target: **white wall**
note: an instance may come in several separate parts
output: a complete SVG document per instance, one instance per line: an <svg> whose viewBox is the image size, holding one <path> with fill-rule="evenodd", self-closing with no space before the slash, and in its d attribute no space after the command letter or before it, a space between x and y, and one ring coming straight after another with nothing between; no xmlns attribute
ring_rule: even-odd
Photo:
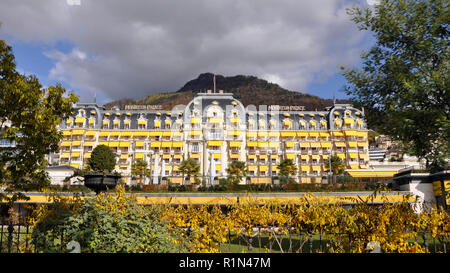
<svg viewBox="0 0 450 273"><path fill-rule="evenodd" d="M50 180L52 185L64 185L64 180L68 177L72 176L74 173L74 171L72 170L47 170L48 176L49 174ZM81 184L76 177L70 179L70 185L74 185Z"/></svg>
<svg viewBox="0 0 450 273"><path fill-rule="evenodd" d="M401 190L410 191L413 196L416 197L417 201L413 206L414 210L418 213L422 212L423 210L428 211L430 210L432 206L436 203L436 199L434 195L433 187L432 183L417 183L411 182L411 183L404 185L403 184L400 188Z"/></svg>

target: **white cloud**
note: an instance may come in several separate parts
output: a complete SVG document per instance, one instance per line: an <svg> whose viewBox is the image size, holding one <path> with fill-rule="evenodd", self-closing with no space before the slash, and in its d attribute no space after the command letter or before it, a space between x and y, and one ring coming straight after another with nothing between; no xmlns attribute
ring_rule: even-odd
<svg viewBox="0 0 450 273"><path fill-rule="evenodd" d="M296 0L244 0L204 0L182 1L157 0L151 1L131 1L109 0L82 1L80 5L70 6L64 1L3 0L0 15L3 24L0 30L25 41L37 41L51 44L59 40L68 40L76 46L70 53L54 51L46 53L56 63L48 77L69 83L82 97L91 98L95 92L109 99L117 99L125 97L141 98L151 93L177 90L187 81L204 72L212 72L225 75L245 74L259 76L275 82L288 89L301 91L313 81L328 77L336 72L339 64L353 64L358 61L363 35L345 13L345 9L356 1L332 0L300 1Z"/></svg>

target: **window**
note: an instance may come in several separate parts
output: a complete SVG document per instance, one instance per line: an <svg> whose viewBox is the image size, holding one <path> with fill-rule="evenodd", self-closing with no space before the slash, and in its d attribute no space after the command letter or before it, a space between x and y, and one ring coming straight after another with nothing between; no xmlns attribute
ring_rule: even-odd
<svg viewBox="0 0 450 273"><path fill-rule="evenodd" d="M192 146L192 152L199 152L200 151L199 146L199 144L197 143L193 143Z"/></svg>

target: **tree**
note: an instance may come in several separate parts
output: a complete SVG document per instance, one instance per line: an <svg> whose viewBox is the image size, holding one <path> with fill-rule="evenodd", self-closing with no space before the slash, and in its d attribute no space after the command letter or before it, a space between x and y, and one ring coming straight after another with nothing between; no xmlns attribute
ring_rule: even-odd
<svg viewBox="0 0 450 273"><path fill-rule="evenodd" d="M112 170L114 170L116 164L115 159L115 155L111 149L107 146L102 144L103 145L97 145L92 152L91 156L88 160L87 163L90 169L95 172L99 172L108 173L112 172Z"/></svg>
<svg viewBox="0 0 450 273"><path fill-rule="evenodd" d="M371 129L368 133L368 139L369 145L374 144L376 141L376 136L377 138L380 134L372 130Z"/></svg>
<svg viewBox="0 0 450 273"><path fill-rule="evenodd" d="M291 159L285 159L281 161L278 167L280 175L285 177L288 182L288 180L290 175L295 175L297 172L297 168L294 163Z"/></svg>
<svg viewBox="0 0 450 273"><path fill-rule="evenodd" d="M234 184L238 184L241 181L242 177L248 176L247 175L248 171L246 167L246 163L242 161L232 161L229 165L229 166L226 170L226 171L230 177L230 179Z"/></svg>
<svg viewBox="0 0 450 273"><path fill-rule="evenodd" d="M200 166L195 159L190 158L186 158L188 159L182 161L180 164L179 170L182 172L183 176L186 175L187 175L187 179L191 179L189 178L193 175L198 175L200 170Z"/></svg>
<svg viewBox="0 0 450 273"><path fill-rule="evenodd" d="M187 251L187 240L181 236L181 230L172 228L161 217L163 207L155 206L145 206L138 203L135 196L126 195L124 187L119 186L114 195L102 193L93 198L82 200L78 197L73 200L67 201L60 197L55 197L52 203L47 206L38 207L31 220L33 224L32 238L37 251L46 253L65 252L67 243L71 241L79 242L82 253L115 253L119 252L136 253L153 253L158 252L163 253Z"/></svg>
<svg viewBox="0 0 450 273"><path fill-rule="evenodd" d="M336 175L339 175L344 174L346 167L346 166L343 162L340 157L336 156L332 156L330 157L331 165L331 171L333 175L333 180L336 181ZM326 164L324 169L325 169L326 172L330 172L330 164Z"/></svg>
<svg viewBox="0 0 450 273"><path fill-rule="evenodd" d="M444 169L450 157L450 125L449 56L450 52L449 39L449 13L447 0L382 0L373 9L354 7L347 11L360 30L368 30L376 37L376 44L366 53L362 54L363 65L361 69L342 68L348 83L345 88L347 93L357 106L367 109L367 121L369 126L377 131L403 143L407 152L425 160L427 169L432 172Z"/></svg>
<svg viewBox="0 0 450 273"><path fill-rule="evenodd" d="M50 184L45 168L48 164L46 156L51 153L57 152L59 140L63 137L56 127L73 113L73 104L79 100L72 92L68 97L64 97L66 90L60 85L43 88L36 77L32 75L23 75L17 72L15 60L11 47L0 39L0 139L10 144L1 148L0 155L0 186L6 186L7 190L16 192L10 199L0 193L0 199L5 199L11 202L25 197L17 191L32 187L40 189Z"/></svg>
<svg viewBox="0 0 450 273"><path fill-rule="evenodd" d="M134 176L139 176L140 178L140 182L143 182L143 177L147 177L150 176L150 170L146 167L148 166L147 162L141 159L137 159L132 165L131 170L131 174Z"/></svg>

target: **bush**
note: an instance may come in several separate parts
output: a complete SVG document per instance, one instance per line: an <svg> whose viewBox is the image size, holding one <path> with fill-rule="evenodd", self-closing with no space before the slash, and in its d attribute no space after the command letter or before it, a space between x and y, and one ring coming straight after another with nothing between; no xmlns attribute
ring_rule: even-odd
<svg viewBox="0 0 450 273"><path fill-rule="evenodd" d="M341 176L337 176L336 181L337 183L354 182L358 182L358 179L352 176L348 175L343 175Z"/></svg>
<svg viewBox="0 0 450 273"><path fill-rule="evenodd" d="M225 178L220 178L219 181L219 185L228 185L233 183L229 180Z"/></svg>
<svg viewBox="0 0 450 273"><path fill-rule="evenodd" d="M226 191L227 189L227 185L214 185L212 186L202 186L197 189L198 191L203 192L217 192Z"/></svg>
<svg viewBox="0 0 450 273"><path fill-rule="evenodd" d="M81 246L81 252L107 253L126 252L134 253L139 252L177 252L186 250L184 241L176 229L170 230L166 222L160 218L161 211L159 207L138 205L134 197L125 195L124 187L120 187L115 195L102 193L93 198L83 201L79 199L74 203L69 203L62 199L56 200L48 207L42 207L37 211L33 224L33 231L32 236L39 252L64 252L67 242L76 240Z"/></svg>
<svg viewBox="0 0 450 273"><path fill-rule="evenodd" d="M193 191L194 187L193 185L184 185L172 184L171 182L168 186L168 191L175 192L180 192Z"/></svg>
<svg viewBox="0 0 450 273"><path fill-rule="evenodd" d="M168 185L160 185L151 184L147 185L143 185L142 187L142 191L146 192L161 191L167 191L168 189Z"/></svg>
<svg viewBox="0 0 450 273"><path fill-rule="evenodd" d="M286 179L288 178L284 176L280 176L282 177L279 177L280 183L281 185L288 184L297 184L297 183L294 178L292 178Z"/></svg>

